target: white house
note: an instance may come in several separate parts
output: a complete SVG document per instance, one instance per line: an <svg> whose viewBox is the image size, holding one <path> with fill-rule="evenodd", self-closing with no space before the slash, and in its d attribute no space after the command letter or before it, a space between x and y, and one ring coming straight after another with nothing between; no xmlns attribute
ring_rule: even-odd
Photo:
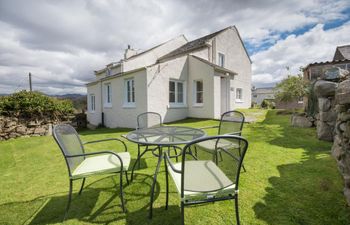
<svg viewBox="0 0 350 225"><path fill-rule="evenodd" d="M87 84L88 104L87 120L94 125L103 124L108 127L121 127L136 128L136 116L142 112L151 111L160 113L165 123L190 117L201 118L214 118L218 119L223 112L238 108L248 108L251 104L251 61L236 27L232 26L189 42L183 35L168 41L143 52L139 53L129 47L125 52L124 58L118 62L109 64L104 68L95 72L96 80Z"/></svg>

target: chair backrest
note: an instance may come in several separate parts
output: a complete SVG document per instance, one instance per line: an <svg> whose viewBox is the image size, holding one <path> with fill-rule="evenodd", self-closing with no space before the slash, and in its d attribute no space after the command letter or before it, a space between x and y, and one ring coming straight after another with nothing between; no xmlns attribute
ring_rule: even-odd
<svg viewBox="0 0 350 225"><path fill-rule="evenodd" d="M212 192L224 189L229 187L238 190L239 178L243 160L248 147L248 141L241 136L233 135L221 135L217 136L211 136L198 139L186 145L182 151L181 186L181 196L184 197L184 191L203 192ZM204 169L209 169L210 173L214 175L214 179L206 181L206 176L202 174ZM209 152L205 149L206 143L212 143L216 142L214 152ZM191 171L191 176L187 175L186 171Z"/></svg>
<svg viewBox="0 0 350 225"><path fill-rule="evenodd" d="M53 136L55 140L59 146L65 158L70 176L74 170L85 158L84 156L76 157L66 157L73 155L82 154L85 152L81 141L78 134L74 128L70 125L66 124L61 124L59 125L55 125L53 129Z"/></svg>
<svg viewBox="0 0 350 225"><path fill-rule="evenodd" d="M245 119L244 114L238 111L234 111L229 111L222 114L219 127L218 134L221 135L228 134L232 134L241 135L241 133Z"/></svg>
<svg viewBox="0 0 350 225"><path fill-rule="evenodd" d="M142 129L152 127L157 127L162 126L162 119L160 114L155 112L144 112L146 113L142 113L137 116L137 129Z"/></svg>

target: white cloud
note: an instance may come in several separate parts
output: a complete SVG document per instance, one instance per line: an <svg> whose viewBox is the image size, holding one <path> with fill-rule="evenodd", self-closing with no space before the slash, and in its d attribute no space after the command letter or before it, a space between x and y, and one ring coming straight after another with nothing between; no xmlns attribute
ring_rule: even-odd
<svg viewBox="0 0 350 225"><path fill-rule="evenodd" d="M302 35L297 36L295 35L289 35L286 39L278 41L275 45L264 51L259 52L252 56L253 64L253 81L256 86L263 86L268 83L271 85L281 80L281 78L286 77L288 73L293 74L298 74L300 67L304 67L309 63L325 61L332 61L336 46L349 44L350 28L350 21L342 26L333 29L325 30L323 25L319 24L307 32ZM264 79L268 73L270 75L267 83ZM289 66L289 71L285 70Z"/></svg>
<svg viewBox="0 0 350 225"><path fill-rule="evenodd" d="M31 71L37 80L35 84L38 89L48 93L67 92L85 92L82 84L93 78L93 71L113 61L118 61L122 56L125 47L129 44L138 49L146 49L184 33L190 40L231 25L237 25L243 39L251 45L257 47L267 43L277 44L267 51L261 52L253 56L256 75L263 74L271 74L271 82L276 80L276 72L286 65L292 66L302 62L284 54L285 50L292 55L298 55L298 51L304 51L297 48L300 37L291 36L283 41L279 41L281 32L292 32L305 26L345 18L344 9L350 6L350 1L344 0L320 0L312 1L296 0L284 1L268 0L264 1L254 0L244 0L240 1L224 0L213 1L209 0L190 1L132 0L128 1L108 0L71 0L51 1L40 0L23 2L19 0L1 0L0 8L0 92L12 92L18 88L27 85L27 73ZM335 44L330 40L319 55L334 51ZM316 45L317 39L313 40L316 36L312 36L308 42L304 40L304 44L310 43ZM283 44L290 42L294 45ZM311 32L316 32L319 27ZM259 80L255 75L254 80Z"/></svg>

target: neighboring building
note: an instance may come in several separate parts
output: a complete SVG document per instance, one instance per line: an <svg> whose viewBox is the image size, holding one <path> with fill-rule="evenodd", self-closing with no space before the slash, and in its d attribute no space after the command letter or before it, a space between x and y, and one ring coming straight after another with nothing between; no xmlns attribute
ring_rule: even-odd
<svg viewBox="0 0 350 225"><path fill-rule="evenodd" d="M129 46L125 53L124 58L118 62L109 64L104 68L95 72L96 81L87 84L88 104L87 120L94 125L103 124L108 127L123 127L136 128L136 116L142 112L151 111L160 113L165 123L190 117L201 118L214 118L219 119L221 114L226 111L238 108L249 108L251 104L251 61L235 26L232 26L190 42L182 35L139 54Z"/></svg>
<svg viewBox="0 0 350 225"><path fill-rule="evenodd" d="M304 68L304 74L303 76L305 80L309 81L313 81L318 79L319 78L324 78L324 74L326 70L334 67L338 67L350 71L350 45L347 45L343 46L339 46L337 47L332 61L321 62L317 62L309 64Z"/></svg>
<svg viewBox="0 0 350 225"><path fill-rule="evenodd" d="M266 99L267 100L273 101L275 98L275 96L274 87L268 87L264 88L254 88L252 91L252 102L258 105L259 106L261 106L262 102Z"/></svg>

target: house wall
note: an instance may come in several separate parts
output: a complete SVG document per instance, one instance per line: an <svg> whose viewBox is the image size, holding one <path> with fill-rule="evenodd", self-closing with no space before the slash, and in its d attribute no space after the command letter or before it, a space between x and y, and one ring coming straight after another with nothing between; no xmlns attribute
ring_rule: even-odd
<svg viewBox="0 0 350 225"><path fill-rule="evenodd" d="M129 71L154 64L156 63L157 59L165 55L178 48L187 43L187 42L186 38L182 35L169 41L157 47L152 50L138 56L128 59L126 59L123 63L123 72Z"/></svg>
<svg viewBox="0 0 350 225"><path fill-rule="evenodd" d="M164 122L170 122L182 119L188 117L189 92L188 71L188 63L187 56L184 56L154 65L147 68L147 86L148 90L147 95L148 100L147 111L152 111L160 113ZM185 81L185 88L187 97L185 106L177 107L173 107L169 105L169 80L172 79Z"/></svg>
<svg viewBox="0 0 350 225"><path fill-rule="evenodd" d="M137 124L136 119L137 115L147 110L147 99L146 76L146 70L141 70L130 74L118 77L102 82L102 86L107 83L111 83L112 89L112 107L103 107L105 123L106 128L107 127L113 128L117 127L136 128ZM124 94L125 88L124 84L125 80L130 78L134 78L135 92L135 107L125 106Z"/></svg>
<svg viewBox="0 0 350 225"><path fill-rule="evenodd" d="M101 83L99 82L92 85L87 86L87 98L88 108L87 115L87 119L89 122L90 123L97 126L97 125L101 124L101 87L100 89ZM95 111L91 111L90 108L90 95L93 94L95 95Z"/></svg>
<svg viewBox="0 0 350 225"><path fill-rule="evenodd" d="M251 87L252 77L251 64L240 39L235 29L227 29L226 31L219 34L215 37L215 41L212 42L215 44L214 52L216 57L212 57L217 61L214 63L218 64L218 53L223 53L225 56L225 63L224 67L238 73L231 82L231 88L235 88L233 90L234 96L235 94L236 88L243 88L243 101L234 100L233 104L234 108L247 108L251 107Z"/></svg>
<svg viewBox="0 0 350 225"><path fill-rule="evenodd" d="M95 96L96 108L95 112L87 111L87 118L89 122L94 125L101 124L101 113L104 112L104 126L112 128L119 127L136 128L136 119L137 115L147 110L147 99L146 76L146 70L144 69L123 76L117 77L97 83L97 84L88 86L87 89L88 95L94 92ZM125 89L124 84L125 80L130 78L134 78L135 92L135 107L126 106L124 100L124 93ZM112 88L111 90L112 94L112 103L111 107L104 105L105 99L105 84L110 83ZM102 86L102 92L100 91Z"/></svg>
<svg viewBox="0 0 350 225"><path fill-rule="evenodd" d="M189 71L188 100L189 98L188 105L188 110L189 108L188 115L189 117L202 118L214 118L215 107L214 103L218 103L214 101L214 96L213 91L218 92L218 88L220 88L220 84L218 87L214 87L214 68L190 56L189 59ZM193 104L195 103L194 82L196 80L203 80L203 104L199 105ZM217 98L220 99L220 96Z"/></svg>
<svg viewBox="0 0 350 225"><path fill-rule="evenodd" d="M196 56L204 59L209 61L209 48L204 48L193 52L191 52L191 55L195 55Z"/></svg>

